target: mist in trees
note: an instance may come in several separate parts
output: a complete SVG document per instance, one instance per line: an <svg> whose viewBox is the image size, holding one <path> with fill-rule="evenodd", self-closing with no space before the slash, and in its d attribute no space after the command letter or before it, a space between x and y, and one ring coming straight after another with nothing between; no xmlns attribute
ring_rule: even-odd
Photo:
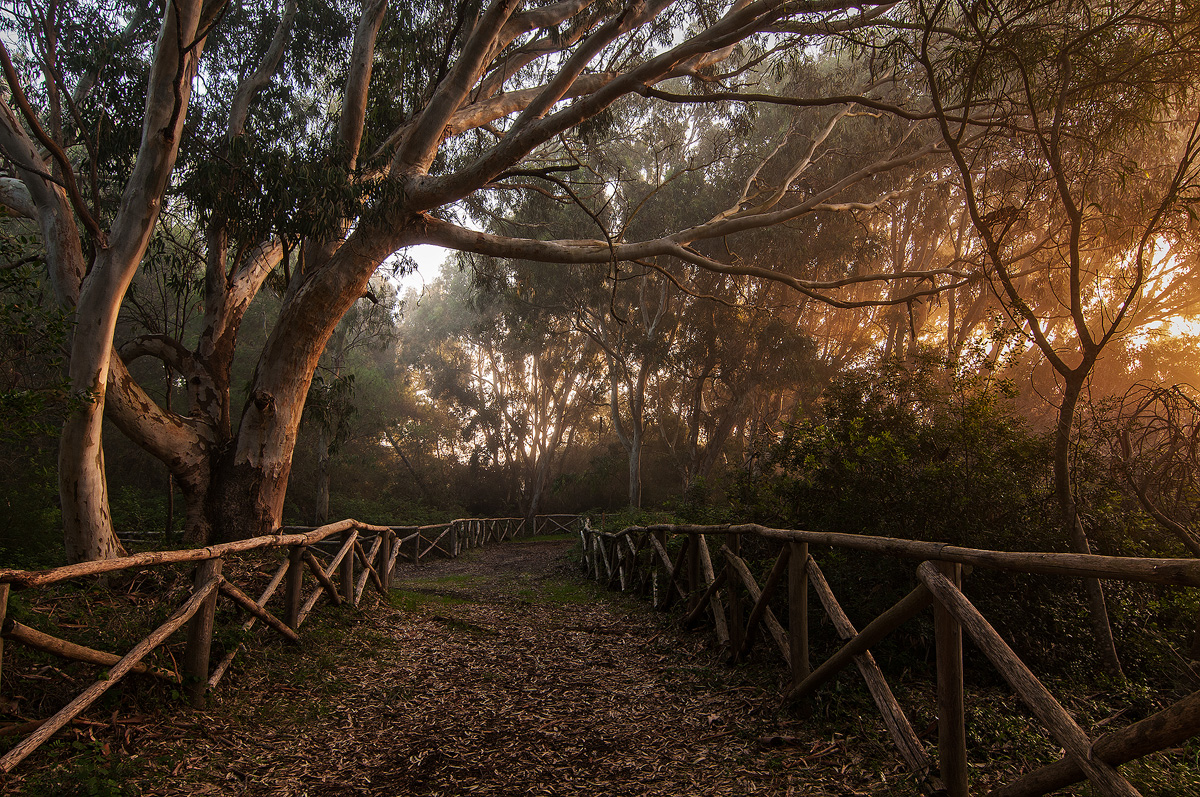
<svg viewBox="0 0 1200 797"><path fill-rule="evenodd" d="M118 0L38 0L3 9L6 88L0 113L0 286L4 331L0 475L9 512L25 519L70 560L119 555L115 531L136 525L201 543L349 516L373 522L415 522L454 515L664 511L696 521L748 520L1008 548L1195 555L1197 323L1197 10L1189 3L1141 3L1129 9L1074 0L1039 3L698 4L285 2L265 5L177 0L151 8ZM418 292L404 281L413 244L436 244L456 253ZM1099 639L1112 597L1089 594Z"/></svg>

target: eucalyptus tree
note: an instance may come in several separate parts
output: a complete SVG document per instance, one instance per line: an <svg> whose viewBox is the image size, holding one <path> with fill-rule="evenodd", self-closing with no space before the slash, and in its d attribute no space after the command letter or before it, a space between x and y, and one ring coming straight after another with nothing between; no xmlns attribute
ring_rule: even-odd
<svg viewBox="0 0 1200 797"><path fill-rule="evenodd" d="M37 220L59 303L76 313L69 368L72 389L81 400L64 425L58 467L69 558L109 557L118 551L107 508L100 429L102 411L171 470L183 490L194 536L227 538L267 532L278 524L304 400L324 345L378 267L406 246L424 242L480 253L561 263L600 263L669 254L720 273L745 269L698 253L693 244L801 216L835 203L848 187L944 147L907 135L838 181L758 188L720 213L646 240L621 242L495 236L455 223L455 204L552 174L565 164L564 142L631 94L709 103L704 94L668 82L696 76L710 86L739 88L744 65L800 52L851 29L886 22L893 3L749 1L692 4L663 0L625 4L577 0L527 5L512 0L408 5L374 1L258 7L217 0L171 0L158 9L116 0L35 0L5 7L5 72L11 94L0 109L0 148L10 175L0 192L7 207ZM154 353L187 377L192 405L186 413L166 412L143 391L111 348L118 309L165 205L190 204L205 243L205 313L197 340L161 342ZM229 376L240 319L268 276L278 269L285 284L280 315L257 359L258 365L240 415L232 406ZM786 177L799 178L812 161L801 157ZM797 290L816 290L801 279L788 278Z"/></svg>
<svg viewBox="0 0 1200 797"><path fill-rule="evenodd" d="M1078 401L1102 351L1125 332L1160 270L1175 268L1169 249L1190 237L1190 206L1200 195L1200 123L1194 90L1200 75L1200 8L1185 1L1107 4L1065 0L1055 2L979 4L951 2L918 3L912 8L915 32L899 57L923 77L930 110L948 150L991 283L1011 321L1055 371L1059 381L1054 461L1055 487L1065 531L1075 552L1088 553L1091 547L1078 510L1071 472L1071 439ZM1120 673L1100 582L1088 581L1090 607L1107 669Z"/></svg>

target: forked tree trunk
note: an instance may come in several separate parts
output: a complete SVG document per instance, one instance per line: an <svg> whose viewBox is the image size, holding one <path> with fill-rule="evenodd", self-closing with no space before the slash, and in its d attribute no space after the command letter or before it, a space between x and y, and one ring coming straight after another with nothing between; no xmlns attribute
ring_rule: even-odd
<svg viewBox="0 0 1200 797"><path fill-rule="evenodd" d="M213 525L214 540L225 541L272 533L280 524L295 444L307 394L318 362L337 325L350 306L362 296L372 274L385 257L402 246L409 229L395 227L382 229L363 222L325 265L314 268L288 290L278 321L262 350L236 439L215 465L206 508Z"/></svg>

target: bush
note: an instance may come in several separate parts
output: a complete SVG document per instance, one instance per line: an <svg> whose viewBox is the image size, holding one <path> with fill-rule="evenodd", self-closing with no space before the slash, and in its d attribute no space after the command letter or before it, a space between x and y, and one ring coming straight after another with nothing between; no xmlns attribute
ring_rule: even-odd
<svg viewBox="0 0 1200 797"><path fill-rule="evenodd" d="M914 364L886 363L845 374L830 387L813 417L795 421L738 486L735 513L774 526L944 542L967 547L1012 550L1066 551L1053 492L1051 439L1030 429L1012 406L1013 393L1006 383L985 376L967 375L928 359ZM1080 584L1077 580L979 571L966 580L965 592L1034 668L1086 673L1092 652ZM842 550L813 551L837 595L848 599L846 608L857 624L867 622L913 588L915 562ZM926 616L893 639L876 655L928 659L932 654L932 623Z"/></svg>

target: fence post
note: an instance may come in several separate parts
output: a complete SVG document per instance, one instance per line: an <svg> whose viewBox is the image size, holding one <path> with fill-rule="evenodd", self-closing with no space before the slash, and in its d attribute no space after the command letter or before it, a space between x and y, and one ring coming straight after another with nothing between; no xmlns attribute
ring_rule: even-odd
<svg viewBox="0 0 1200 797"><path fill-rule="evenodd" d="M732 564L726 561L726 582L728 591L729 603L728 611L729 615L730 651L732 655L743 648L745 631L741 594L738 575ZM735 533L728 533L726 543L730 551L735 555L740 555L740 535Z"/></svg>
<svg viewBox="0 0 1200 797"><path fill-rule="evenodd" d="M10 583L4 583L0 585L0 627L2 627L6 619L8 603L11 587ZM3 637L0 635L0 674L2 674L3 658Z"/></svg>
<svg viewBox="0 0 1200 797"><path fill-rule="evenodd" d="M355 589L354 579L355 571L355 551L351 548L343 558L340 565L340 580L343 599L351 606L355 605L354 597ZM341 533L341 539L344 546L354 531L349 529Z"/></svg>
<svg viewBox="0 0 1200 797"><path fill-rule="evenodd" d="M390 529L380 532L382 539L377 555L376 564L375 568L381 582L384 591L387 592L391 586L391 571L389 567L390 555L393 544L394 533Z"/></svg>
<svg viewBox="0 0 1200 797"><path fill-rule="evenodd" d="M789 634L793 687L801 683L810 673L808 622L808 543L798 542L790 542L789 575L788 579L789 593Z"/></svg>
<svg viewBox="0 0 1200 797"><path fill-rule="evenodd" d="M969 789L966 749L963 682L962 631L959 622L939 603L935 603L935 632L937 665L939 769L948 797L967 797ZM961 588L962 565L939 561L936 566L957 588Z"/></svg>
<svg viewBox="0 0 1200 797"><path fill-rule="evenodd" d="M304 562L303 557L305 546L301 544L291 546L289 553L289 561L285 585L285 623L294 630L298 630L299 616L301 606Z"/></svg>
<svg viewBox="0 0 1200 797"><path fill-rule="evenodd" d="M187 639L183 664L183 672L185 689L192 707L203 708L208 682L208 672L218 591L214 590L188 622ZM201 561L196 570L194 580L194 588L198 588L221 573L223 558L218 558Z"/></svg>
<svg viewBox="0 0 1200 797"><path fill-rule="evenodd" d="M688 596L687 609L689 613L694 610L701 596L698 588L699 582L699 559L698 546L707 544L704 534L689 535L690 545L688 546L686 572Z"/></svg>

